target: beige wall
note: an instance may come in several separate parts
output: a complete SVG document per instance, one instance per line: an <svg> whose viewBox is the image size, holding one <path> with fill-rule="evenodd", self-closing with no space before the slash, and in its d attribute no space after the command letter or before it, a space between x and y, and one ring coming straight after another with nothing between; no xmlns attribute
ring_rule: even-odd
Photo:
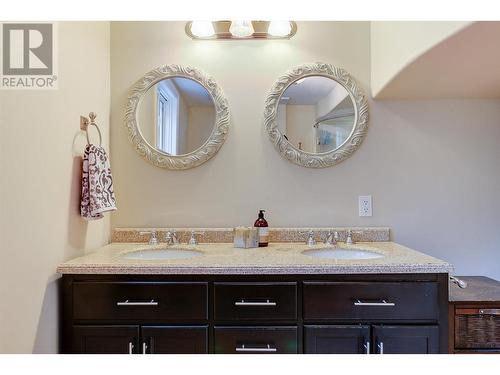
<svg viewBox="0 0 500 375"><path fill-rule="evenodd" d="M0 144L0 207L0 252L0 353L55 353L58 349L58 276L54 273L58 263L84 254L87 249L94 249L109 241L109 214L104 220L87 223L79 217L81 159L73 154L82 151L85 144L84 137L79 132L79 115L95 111L107 147L109 137L109 22L59 23L59 89L52 91L0 91Z"/></svg>
<svg viewBox="0 0 500 375"><path fill-rule="evenodd" d="M309 152L313 152L314 148L313 141L313 137L314 131L313 126L316 121L316 105L286 105L286 135L291 143L298 147L299 142L301 142L302 150Z"/></svg>
<svg viewBox="0 0 500 375"><path fill-rule="evenodd" d="M379 92L407 65L434 46L472 23L467 21L441 21L437 22L431 21L373 21L371 24L371 82L372 94L376 97Z"/></svg>
<svg viewBox="0 0 500 375"><path fill-rule="evenodd" d="M366 91L370 94L370 22L299 22L297 35L289 41L215 41L207 42L190 40L184 33L184 23L112 23L111 25L112 99L112 151L117 198L124 203L112 218L112 227L151 226L231 226L254 223L258 208L266 209L270 226L386 225L392 228L393 240L455 263L458 274L481 274L500 278L500 263L498 259L500 200L496 198L500 187L500 149L497 144L500 137L500 102L493 100L370 102L370 128L365 142L351 158L335 167L318 170L299 167L281 158L267 138L261 121L265 98L275 79L291 67L304 62L325 61L345 68L357 78ZM138 78L152 68L169 63L192 65L212 75L226 93L232 114L231 126L227 141L216 156L204 165L191 170L176 172L153 167L137 155L129 143L122 123L127 91ZM359 218L357 210L357 196L373 194L373 218Z"/></svg>
<svg viewBox="0 0 500 375"><path fill-rule="evenodd" d="M189 109L187 128L187 144L186 151L191 152L202 146L208 139L214 128L215 114L215 106L191 106Z"/></svg>
<svg viewBox="0 0 500 375"><path fill-rule="evenodd" d="M500 37L500 21L482 21L474 22L441 40L436 40L431 43L410 61L400 66L398 71L394 71L390 81L386 82L382 88L376 92L376 99L434 99L439 98L476 99L500 99L500 71L499 67L500 51L498 44ZM372 27L372 41L376 40L380 41L372 47L372 79L376 77L377 67L391 66L392 57L389 51L395 42L374 37ZM373 57L376 50L380 53L378 59ZM397 37L404 39L406 35L403 33ZM376 45L382 44L383 48L376 48Z"/></svg>

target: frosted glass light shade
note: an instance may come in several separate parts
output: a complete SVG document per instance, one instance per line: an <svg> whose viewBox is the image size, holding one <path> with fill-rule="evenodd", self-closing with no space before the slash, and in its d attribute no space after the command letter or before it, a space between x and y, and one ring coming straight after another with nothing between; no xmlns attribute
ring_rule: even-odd
<svg viewBox="0 0 500 375"><path fill-rule="evenodd" d="M268 32L269 35L277 37L281 37L288 36L291 32L292 27L290 22L288 21L271 21L269 25Z"/></svg>
<svg viewBox="0 0 500 375"><path fill-rule="evenodd" d="M247 37L251 36L254 32L254 29L251 21L232 21L229 30L232 35L236 37Z"/></svg>
<svg viewBox="0 0 500 375"><path fill-rule="evenodd" d="M214 27L212 22L210 21L193 21L191 25L191 32L194 36L199 37L203 37L205 38L213 36L215 33Z"/></svg>

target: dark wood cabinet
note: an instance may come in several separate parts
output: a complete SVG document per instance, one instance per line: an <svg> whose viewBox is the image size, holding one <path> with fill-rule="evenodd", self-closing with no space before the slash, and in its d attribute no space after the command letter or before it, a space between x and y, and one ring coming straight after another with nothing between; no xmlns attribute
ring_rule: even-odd
<svg viewBox="0 0 500 375"><path fill-rule="evenodd" d="M297 318L297 282L289 283L214 283L214 320L219 321L273 321L280 320L284 321L288 320L295 321Z"/></svg>
<svg viewBox="0 0 500 375"><path fill-rule="evenodd" d="M208 284L201 282L107 282L83 281L73 283L73 317L78 320L97 320L114 322L119 321L133 321L139 323L154 321L159 322L190 322L208 320L207 300L208 296Z"/></svg>
<svg viewBox="0 0 500 375"><path fill-rule="evenodd" d="M61 352L68 353L178 354L183 353L371 353L443 353L448 351L448 274L284 275L75 275L63 275L62 286L62 341Z"/></svg>
<svg viewBox="0 0 500 375"><path fill-rule="evenodd" d="M435 354L439 353L439 330L437 326L410 326L406 325L400 326L383 326L375 325L373 328L373 337L372 341L373 345L372 353L383 354Z"/></svg>
<svg viewBox="0 0 500 375"><path fill-rule="evenodd" d="M208 326L137 326L103 325L101 326L74 326L72 332L72 340L71 353L80 354L204 354L208 352Z"/></svg>
<svg viewBox="0 0 500 375"><path fill-rule="evenodd" d="M103 326L74 326L72 329L71 353L80 354L134 354L138 352L138 346L140 333L139 326Z"/></svg>
<svg viewBox="0 0 500 375"><path fill-rule="evenodd" d="M305 326L305 342L304 353L331 354L433 354L439 352L439 338L437 326L418 326L402 325L400 326L364 325Z"/></svg>
<svg viewBox="0 0 500 375"><path fill-rule="evenodd" d="M426 282L313 282L306 281L304 285L304 320L309 321L335 320L340 321L367 320L410 320L414 321L438 319L438 287L436 283Z"/></svg>
<svg viewBox="0 0 500 375"><path fill-rule="evenodd" d="M184 327L174 326L146 326L141 328L141 352L145 354L204 354L208 353L208 326L203 326L199 327L195 326Z"/></svg>
<svg viewBox="0 0 500 375"><path fill-rule="evenodd" d="M214 346L216 354L297 354L297 327L285 327L281 326L265 327L216 327L214 329Z"/></svg>
<svg viewBox="0 0 500 375"><path fill-rule="evenodd" d="M312 326L306 325L304 328L304 353L327 354L369 354L371 345L370 338L370 326L366 325L326 325Z"/></svg>

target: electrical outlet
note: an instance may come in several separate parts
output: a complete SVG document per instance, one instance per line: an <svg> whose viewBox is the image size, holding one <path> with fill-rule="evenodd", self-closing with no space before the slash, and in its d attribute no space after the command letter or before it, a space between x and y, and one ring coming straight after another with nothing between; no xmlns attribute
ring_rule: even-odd
<svg viewBox="0 0 500 375"><path fill-rule="evenodd" d="M359 216L362 217L371 217L372 215L372 198L371 194L366 196L359 196Z"/></svg>

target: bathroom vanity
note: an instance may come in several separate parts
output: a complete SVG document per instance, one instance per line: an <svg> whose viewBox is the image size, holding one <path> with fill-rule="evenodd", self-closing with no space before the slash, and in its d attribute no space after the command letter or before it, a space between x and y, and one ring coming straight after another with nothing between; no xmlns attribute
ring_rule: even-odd
<svg viewBox="0 0 500 375"><path fill-rule="evenodd" d="M391 242L374 242L342 247L346 250L372 252L381 255L372 259L332 259L306 255L309 246L293 243L272 243L269 248L251 249L233 249L232 244L225 243L197 245L196 249L177 249L199 252L199 256L171 259L138 259L130 254L166 249L166 245L148 246L144 244L114 243L86 256L61 264L57 270L62 274L62 353L118 353L141 354L166 353L364 353L368 354L401 353L447 353L448 346L448 273L453 268L447 263ZM325 245L316 245L314 249L321 250Z"/></svg>

